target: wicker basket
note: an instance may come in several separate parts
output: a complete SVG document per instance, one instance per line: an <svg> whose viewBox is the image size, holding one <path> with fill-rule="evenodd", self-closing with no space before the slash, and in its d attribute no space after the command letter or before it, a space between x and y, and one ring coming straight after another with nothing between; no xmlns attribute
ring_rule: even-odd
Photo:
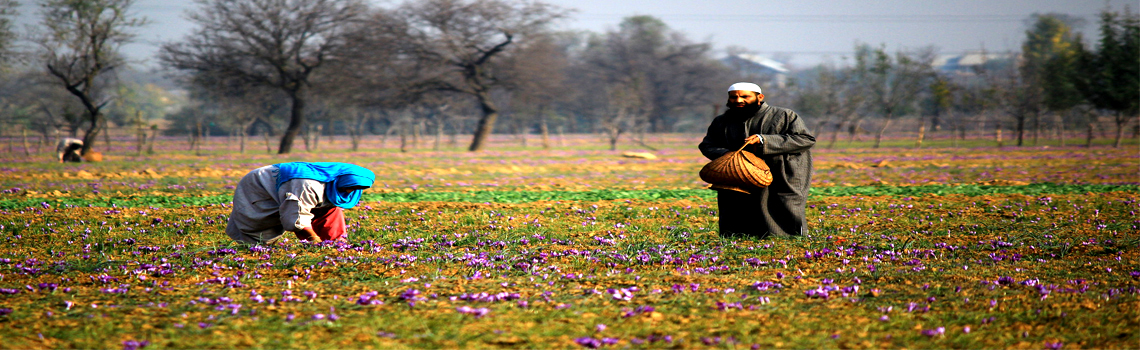
<svg viewBox="0 0 1140 350"><path fill-rule="evenodd" d="M698 174L702 180L711 184L712 189L730 190L750 194L755 190L767 187L773 180L770 168L762 159L749 152L743 150L746 145L735 151L727 153L705 165Z"/></svg>
<svg viewBox="0 0 1140 350"><path fill-rule="evenodd" d="M104 158L102 153L95 151L91 151L82 157L85 161L90 162L102 162Z"/></svg>

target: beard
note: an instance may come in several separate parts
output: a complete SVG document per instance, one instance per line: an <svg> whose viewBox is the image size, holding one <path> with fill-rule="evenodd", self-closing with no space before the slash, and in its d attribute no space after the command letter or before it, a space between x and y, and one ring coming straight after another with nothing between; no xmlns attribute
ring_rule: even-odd
<svg viewBox="0 0 1140 350"><path fill-rule="evenodd" d="M734 106L732 103L726 103L726 107L728 107L727 113L731 114L748 115L754 114L760 107L761 101L758 100L739 107Z"/></svg>
<svg viewBox="0 0 1140 350"><path fill-rule="evenodd" d="M733 103L729 102L726 103L726 107L730 109L746 109L758 107L761 102L759 100L755 100L755 101L746 104L740 107L736 107Z"/></svg>

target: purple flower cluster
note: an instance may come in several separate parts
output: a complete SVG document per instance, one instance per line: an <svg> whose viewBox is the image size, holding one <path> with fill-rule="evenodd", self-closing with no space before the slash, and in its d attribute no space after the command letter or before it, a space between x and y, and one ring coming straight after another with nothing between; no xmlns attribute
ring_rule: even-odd
<svg viewBox="0 0 1140 350"><path fill-rule="evenodd" d="M384 302L375 298L380 294L376 291L371 291L362 294L357 297L356 304L359 305L383 305Z"/></svg>
<svg viewBox="0 0 1140 350"><path fill-rule="evenodd" d="M648 306L642 305L644 306L638 306L632 309L628 308L623 308L622 318L627 318L632 317L637 315L651 313L655 311L655 308L652 306Z"/></svg>
<svg viewBox="0 0 1140 350"><path fill-rule="evenodd" d="M945 334L945 327L938 327L934 329L926 329L921 331L921 334L925 336L930 337L941 336Z"/></svg>
<svg viewBox="0 0 1140 350"><path fill-rule="evenodd" d="M620 339L607 337L598 339L591 337L582 337L575 339L576 343L584 347L594 349L610 345L614 345L618 343Z"/></svg>
<svg viewBox="0 0 1140 350"><path fill-rule="evenodd" d="M123 350L134 350L141 349L147 347L150 343L146 340L139 341L133 340L127 340L122 342Z"/></svg>
<svg viewBox="0 0 1140 350"><path fill-rule="evenodd" d="M607 289L607 294L610 295L612 299L617 300L625 301L629 301L634 297L632 292L637 290L636 286L629 288L624 288L612 289L614 288Z"/></svg>
<svg viewBox="0 0 1140 350"><path fill-rule="evenodd" d="M480 318L489 314L490 310L487 308L472 308L468 306L461 306L456 309L458 313L472 315L477 318Z"/></svg>
<svg viewBox="0 0 1140 350"><path fill-rule="evenodd" d="M491 294L484 292L480 292L478 293L464 293L458 296L449 297L450 300L454 301L458 300L472 302L493 302L510 301L519 299L522 297L517 293L512 293L502 292Z"/></svg>

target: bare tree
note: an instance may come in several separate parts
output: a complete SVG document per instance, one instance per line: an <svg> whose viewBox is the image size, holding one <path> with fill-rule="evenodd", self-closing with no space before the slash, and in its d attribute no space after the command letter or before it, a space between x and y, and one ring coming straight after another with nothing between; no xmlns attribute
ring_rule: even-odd
<svg viewBox="0 0 1140 350"><path fill-rule="evenodd" d="M683 34L673 31L663 21L650 16L632 16L624 19L617 30L591 37L581 59L592 70L598 73L596 77L612 83L627 85L637 79L639 91L637 99L643 101L644 116L636 122L641 126L655 132L669 131L677 121L678 111L699 109L702 116L710 100L708 92L717 90L721 84L725 84L726 73L723 65L709 58L711 44L690 42ZM711 101L720 101L719 97Z"/></svg>
<svg viewBox="0 0 1140 350"><path fill-rule="evenodd" d="M42 5L42 25L46 30L37 41L41 47L42 60L48 73L65 89L80 100L85 110L86 118L90 124L83 137L84 144L81 154L87 154L106 124L102 109L111 100L100 91L108 74L126 63L119 53L120 47L134 39L129 30L145 25L147 20L133 16L128 12L135 0L47 0Z"/></svg>
<svg viewBox="0 0 1140 350"><path fill-rule="evenodd" d="M852 124L862 116L859 112L863 109L866 98L852 78L850 70L837 68L832 65L822 65L816 68L817 73L814 78L805 82L797 99L796 108L801 114L816 117L820 121L820 125L833 120L833 128L831 138L826 147L831 148L836 143L839 134L845 125ZM816 133L823 133L822 127L816 127Z"/></svg>
<svg viewBox="0 0 1140 350"><path fill-rule="evenodd" d="M439 67L421 81L424 88L451 91L472 96L478 101L482 114L468 150L475 151L482 149L486 138L491 134L500 109L494 102L491 90L501 86L503 75L501 70L495 69L496 61L503 56L510 55L516 44L544 31L547 24L563 16L562 12L555 7L538 2L511 2L500 0L467 1L459 0L428 0L407 3L400 10L400 16L408 19L409 23L407 38L415 58Z"/></svg>
<svg viewBox="0 0 1140 350"><path fill-rule="evenodd" d="M856 47L856 65L855 72L857 77L866 88L869 94L869 107L882 116L884 121L877 134L874 148L880 147L883 135L896 116L906 114L916 101L916 97L925 88L927 79L932 75L931 66L933 55L932 50L923 50L912 55L899 51L893 58L881 48L873 50L864 44Z"/></svg>
<svg viewBox="0 0 1140 350"><path fill-rule="evenodd" d="M346 44L339 46L330 53L326 74L319 75L313 82L316 91L322 100L341 107L354 151L358 149L365 129L375 121L389 121L383 110L399 109L416 102L424 96L414 89L415 82L429 70L422 61L412 59L407 50L409 45L406 40L407 23L390 10L374 9L363 20L352 23L345 32Z"/></svg>
<svg viewBox="0 0 1140 350"><path fill-rule="evenodd" d="M329 53L344 44L347 25L361 19L366 9L360 0L197 0L201 8L189 14L189 19L199 25L198 29L180 42L164 44L159 55L160 60L177 69L194 72L205 72L239 77L251 83L279 89L287 95L291 103L289 124L281 138L278 150L279 154L290 153L295 139L305 122L305 104L311 77L326 62Z"/></svg>
<svg viewBox="0 0 1140 350"><path fill-rule="evenodd" d="M509 106L512 125L518 132L524 132L537 125L540 130L543 148L549 148L549 119L555 104L566 100L573 95L566 89L554 87L565 86L569 58L566 45L571 44L566 35L557 35L551 34L531 41L522 46L517 53L504 60L503 67L508 68L504 78L510 90L509 99L513 103Z"/></svg>

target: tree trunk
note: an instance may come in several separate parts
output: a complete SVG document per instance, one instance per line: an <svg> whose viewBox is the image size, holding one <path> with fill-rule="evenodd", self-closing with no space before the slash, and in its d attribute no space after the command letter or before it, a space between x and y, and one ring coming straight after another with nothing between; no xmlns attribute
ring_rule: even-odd
<svg viewBox="0 0 1140 350"><path fill-rule="evenodd" d="M1122 138L1123 140L1125 126L1128 120L1128 119L1124 117L1122 112L1117 111L1114 119L1116 126L1116 133L1114 143L1114 148L1120 148L1122 144Z"/></svg>
<svg viewBox="0 0 1140 350"><path fill-rule="evenodd" d="M444 132L444 125L443 120L437 119L435 123L436 130L433 148L434 151L439 151L442 145Z"/></svg>
<svg viewBox="0 0 1140 350"><path fill-rule="evenodd" d="M448 135L449 137L448 142L448 146L452 148L458 147L458 134L460 130L461 126L461 121L457 120L451 120L451 131Z"/></svg>
<svg viewBox="0 0 1140 350"><path fill-rule="evenodd" d="M875 141L873 148L880 148L881 144L881 141L886 129L889 127L893 119L889 114L888 117L881 128L879 130L876 136Z"/></svg>
<svg viewBox="0 0 1140 350"><path fill-rule="evenodd" d="M493 130L494 124L498 116L498 108L494 105L489 93L484 91L476 94L476 97L480 104L483 115L479 120L471 143L469 147L469 151L477 151L482 150L487 139L491 134Z"/></svg>
<svg viewBox="0 0 1140 350"><path fill-rule="evenodd" d="M312 136L312 132L313 126L307 122L306 124L302 129L301 137L306 151L312 151L310 140Z"/></svg>
<svg viewBox="0 0 1140 350"><path fill-rule="evenodd" d="M398 131L397 127L397 122L389 120L388 126L385 131L381 138L381 148L385 148L387 145L387 139L394 133Z"/></svg>
<svg viewBox="0 0 1140 350"><path fill-rule="evenodd" d="M414 137L415 142L414 144L416 149L422 149L425 147L423 145L426 141L427 137L426 120L420 120L415 124L414 133L415 131Z"/></svg>
<svg viewBox="0 0 1140 350"><path fill-rule="evenodd" d="M550 148L548 123L544 115L540 121L541 142L543 149L548 149Z"/></svg>
<svg viewBox="0 0 1140 350"><path fill-rule="evenodd" d="M316 130L313 136L313 150L317 150L319 149L319 145L320 137L323 132L324 126L323 124L318 124L315 126Z"/></svg>
<svg viewBox="0 0 1140 350"><path fill-rule="evenodd" d="M157 125L150 125L151 132L149 137L147 141L147 149L146 151L148 155L155 153L153 147L155 141L157 137L158 129Z"/></svg>
<svg viewBox="0 0 1140 350"><path fill-rule="evenodd" d="M244 127L245 126L239 125L238 130L235 131L237 132L239 139L239 154L244 154L245 150L246 138Z"/></svg>
<svg viewBox="0 0 1140 350"><path fill-rule="evenodd" d="M296 137L305 123L305 118L304 114L305 102L301 95L302 91L298 90L289 91L288 93L292 103L290 117L290 122L287 128L281 138L278 150L278 154L289 154L292 150L293 144Z"/></svg>
<svg viewBox="0 0 1140 350"><path fill-rule="evenodd" d="M201 155L201 145L203 142L203 134L202 123L200 119L196 124L196 135L195 139L196 139L194 150L196 155Z"/></svg>
<svg viewBox="0 0 1140 350"><path fill-rule="evenodd" d="M997 145L998 148L1001 148L1003 145L1002 130L1001 125L1000 123L996 123L995 132L995 138Z"/></svg>
<svg viewBox="0 0 1140 350"><path fill-rule="evenodd" d="M622 132L621 128L616 127L608 128L607 133L609 137L609 143L611 151L617 151L617 142L619 137Z"/></svg>
<svg viewBox="0 0 1140 350"><path fill-rule="evenodd" d="M827 145L826 148L830 149L834 147L835 143L837 142L838 136L846 121L841 121L836 124L834 129L831 135L831 139Z"/></svg>
<svg viewBox="0 0 1140 350"><path fill-rule="evenodd" d="M983 139L986 132L986 124L988 114L983 111L983 112L979 114L979 120L978 127L977 131L979 135L983 135Z"/></svg>
<svg viewBox="0 0 1140 350"><path fill-rule="evenodd" d="M271 143L270 139L270 135L268 131L263 133L263 137L265 145L267 149L267 153L272 153Z"/></svg>
<svg viewBox="0 0 1140 350"><path fill-rule="evenodd" d="M1091 148L1093 143L1094 135L1094 122L1090 120L1088 123L1087 128L1086 148Z"/></svg>
<svg viewBox="0 0 1140 350"><path fill-rule="evenodd" d="M915 148L921 148L924 140L925 134L925 122L923 121L920 126L918 132Z"/></svg>
<svg viewBox="0 0 1140 350"><path fill-rule="evenodd" d="M190 131L189 129L188 136L188 151L193 151L195 148L197 141L195 128L192 127Z"/></svg>
<svg viewBox="0 0 1140 350"><path fill-rule="evenodd" d="M136 127L136 139L137 143L136 150L136 156L141 156L145 145L146 139L146 131L144 127L145 124L142 119L141 111L136 111L135 121Z"/></svg>
<svg viewBox="0 0 1140 350"><path fill-rule="evenodd" d="M559 147L565 147L565 143L564 134L563 129L564 131L564 127L560 125L557 129L558 135Z"/></svg>
<svg viewBox="0 0 1140 350"><path fill-rule="evenodd" d="M365 131L365 126L368 119L362 112L354 111L353 114L353 122L349 127L348 133L349 132L352 151L358 151L362 138L363 134Z"/></svg>
<svg viewBox="0 0 1140 350"><path fill-rule="evenodd" d="M1017 146L1023 146L1024 137L1025 129L1026 116L1020 115L1015 118L1017 122L1016 126L1017 138Z"/></svg>
<svg viewBox="0 0 1140 350"><path fill-rule="evenodd" d="M136 150L136 156L141 156L143 152L146 141L146 130L143 128L141 122L136 131L136 139L137 143Z"/></svg>
<svg viewBox="0 0 1140 350"><path fill-rule="evenodd" d="M28 142L27 133L27 129L25 128L21 128L22 134L22 140L23 152L26 156L30 156L30 147ZM1121 131L1120 135L1123 135L1122 130L1124 129L1121 129ZM1118 144L1119 142L1119 137L1118 139Z"/></svg>
<svg viewBox="0 0 1140 350"><path fill-rule="evenodd" d="M960 122L955 122L951 124L951 137L953 141L952 147L956 148L960 145L959 143L961 139L964 139L964 127L960 126Z"/></svg>
<svg viewBox="0 0 1140 350"><path fill-rule="evenodd" d="M406 130L410 123L402 122L399 130L400 142L400 152L407 152L408 150L407 130Z"/></svg>
<svg viewBox="0 0 1140 350"><path fill-rule="evenodd" d="M849 132L850 136L849 140L849 144L853 144L854 142L858 141L858 134L861 127L862 118L858 118L854 124L849 126Z"/></svg>

